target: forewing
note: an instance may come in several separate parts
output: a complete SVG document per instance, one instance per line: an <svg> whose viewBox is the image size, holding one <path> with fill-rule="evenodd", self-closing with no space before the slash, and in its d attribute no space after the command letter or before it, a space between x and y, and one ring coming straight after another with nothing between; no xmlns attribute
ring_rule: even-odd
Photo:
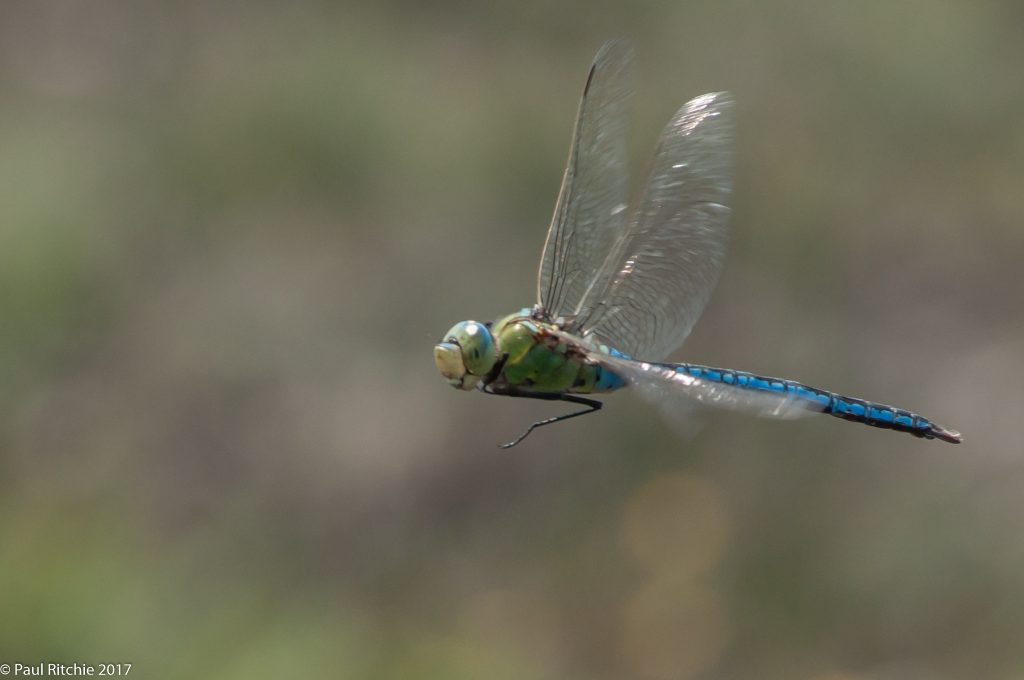
<svg viewBox="0 0 1024 680"><path fill-rule="evenodd" d="M662 133L644 195L621 238L597 278L606 282L590 290L578 309L576 332L591 336L634 357L656 360L664 358L681 344L696 323L715 286L725 257L733 163L734 131L733 102L727 93L711 93L691 100L678 111Z"/></svg>
<svg viewBox="0 0 1024 680"><path fill-rule="evenodd" d="M554 214L544 246L538 277L538 303L553 317L571 314L587 290L595 289L594 279L625 226L628 198L628 179L626 167L626 130L631 84L632 50L625 41L615 40L605 44L595 57L581 99L570 152Z"/></svg>

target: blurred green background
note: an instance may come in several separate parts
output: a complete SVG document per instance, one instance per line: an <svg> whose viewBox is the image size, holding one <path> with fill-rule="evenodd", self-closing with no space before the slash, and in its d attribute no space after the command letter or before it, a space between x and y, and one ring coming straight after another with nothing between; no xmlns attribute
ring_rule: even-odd
<svg viewBox="0 0 1024 680"><path fill-rule="evenodd" d="M755 2L504 3L24 2L0 8L0 663L133 662L133 677L442 679L801 678L812 680L1024 678L1024 471L1020 430L1024 401L1024 84L1024 11L1017 1L879 3ZM456 320L495 318L533 302L536 264L558 187L580 90L594 51L609 37L628 36L637 48L633 175L640 179L660 128L685 99L726 88L738 99L738 163L731 253L719 287L680 359L788 377L913 409L965 433L959 448L821 418L781 423L713 413L690 435L632 394L613 395L602 414L544 430L511 452L494 447L556 408L455 392L435 372L430 348Z"/></svg>

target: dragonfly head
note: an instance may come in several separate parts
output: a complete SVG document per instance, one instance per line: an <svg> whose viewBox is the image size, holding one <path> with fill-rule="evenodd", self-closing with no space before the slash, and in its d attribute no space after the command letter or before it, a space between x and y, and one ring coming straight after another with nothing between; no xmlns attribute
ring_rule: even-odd
<svg viewBox="0 0 1024 680"><path fill-rule="evenodd" d="M458 389L467 390L473 389L481 378L490 372L497 360L497 349L491 332L485 325L474 321L464 321L457 324L449 330L442 342L434 346L434 358L438 369L451 385Z"/></svg>

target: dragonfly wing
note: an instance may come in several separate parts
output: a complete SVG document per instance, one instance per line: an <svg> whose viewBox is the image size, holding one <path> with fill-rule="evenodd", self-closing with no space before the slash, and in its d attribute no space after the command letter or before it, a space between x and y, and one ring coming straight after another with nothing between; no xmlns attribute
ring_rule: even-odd
<svg viewBox="0 0 1024 680"><path fill-rule="evenodd" d="M571 314L587 291L596 287L594 280L609 252L624 229L628 202L628 178L626 168L626 130L631 84L632 50L625 41L615 40L605 44L595 57L581 99L570 152L554 214L544 246L538 277L538 303L553 317Z"/></svg>
<svg viewBox="0 0 1024 680"><path fill-rule="evenodd" d="M734 130L733 102L727 93L711 93L691 100L677 112L662 133L644 196L596 279L606 283L589 291L582 302L574 330L635 357L660 360L677 348L690 333L716 284L725 257L733 162Z"/></svg>
<svg viewBox="0 0 1024 680"><path fill-rule="evenodd" d="M692 376L688 373L675 370L672 365L649 363L595 353L590 357L621 376L631 388L635 388L643 397L662 408L674 408L678 405L691 406L696 403L762 417L790 419L812 414L821 410L805 400L801 400L790 393L778 393L738 387Z"/></svg>

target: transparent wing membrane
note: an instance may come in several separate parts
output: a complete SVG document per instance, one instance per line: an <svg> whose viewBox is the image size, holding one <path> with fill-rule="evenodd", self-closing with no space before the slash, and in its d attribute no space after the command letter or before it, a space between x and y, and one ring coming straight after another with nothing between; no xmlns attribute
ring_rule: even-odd
<svg viewBox="0 0 1024 680"><path fill-rule="evenodd" d="M595 280L600 284L592 288L580 303L575 330L635 357L654 360L663 359L683 342L697 321L717 282L725 255L732 175L734 135L733 102L726 93L711 93L691 100L676 113L661 135L644 196Z"/></svg>
<svg viewBox="0 0 1024 680"><path fill-rule="evenodd" d="M628 176L626 162L626 127L628 120L628 103L631 93L631 74L632 50L625 41L617 40L606 43L595 57L581 99L568 161L552 221L543 250L538 278L538 303L554 317L572 314L587 290L595 288L594 279L614 244L624 230L628 199Z"/></svg>
<svg viewBox="0 0 1024 680"><path fill-rule="evenodd" d="M733 386L709 380L705 380L674 369L671 365L655 364L612 357L607 358L593 354L592 358L613 370L649 401L662 407L691 406L696 403L762 417L790 419L813 414L821 411L821 406L810 401L799 398L792 393L763 391Z"/></svg>

